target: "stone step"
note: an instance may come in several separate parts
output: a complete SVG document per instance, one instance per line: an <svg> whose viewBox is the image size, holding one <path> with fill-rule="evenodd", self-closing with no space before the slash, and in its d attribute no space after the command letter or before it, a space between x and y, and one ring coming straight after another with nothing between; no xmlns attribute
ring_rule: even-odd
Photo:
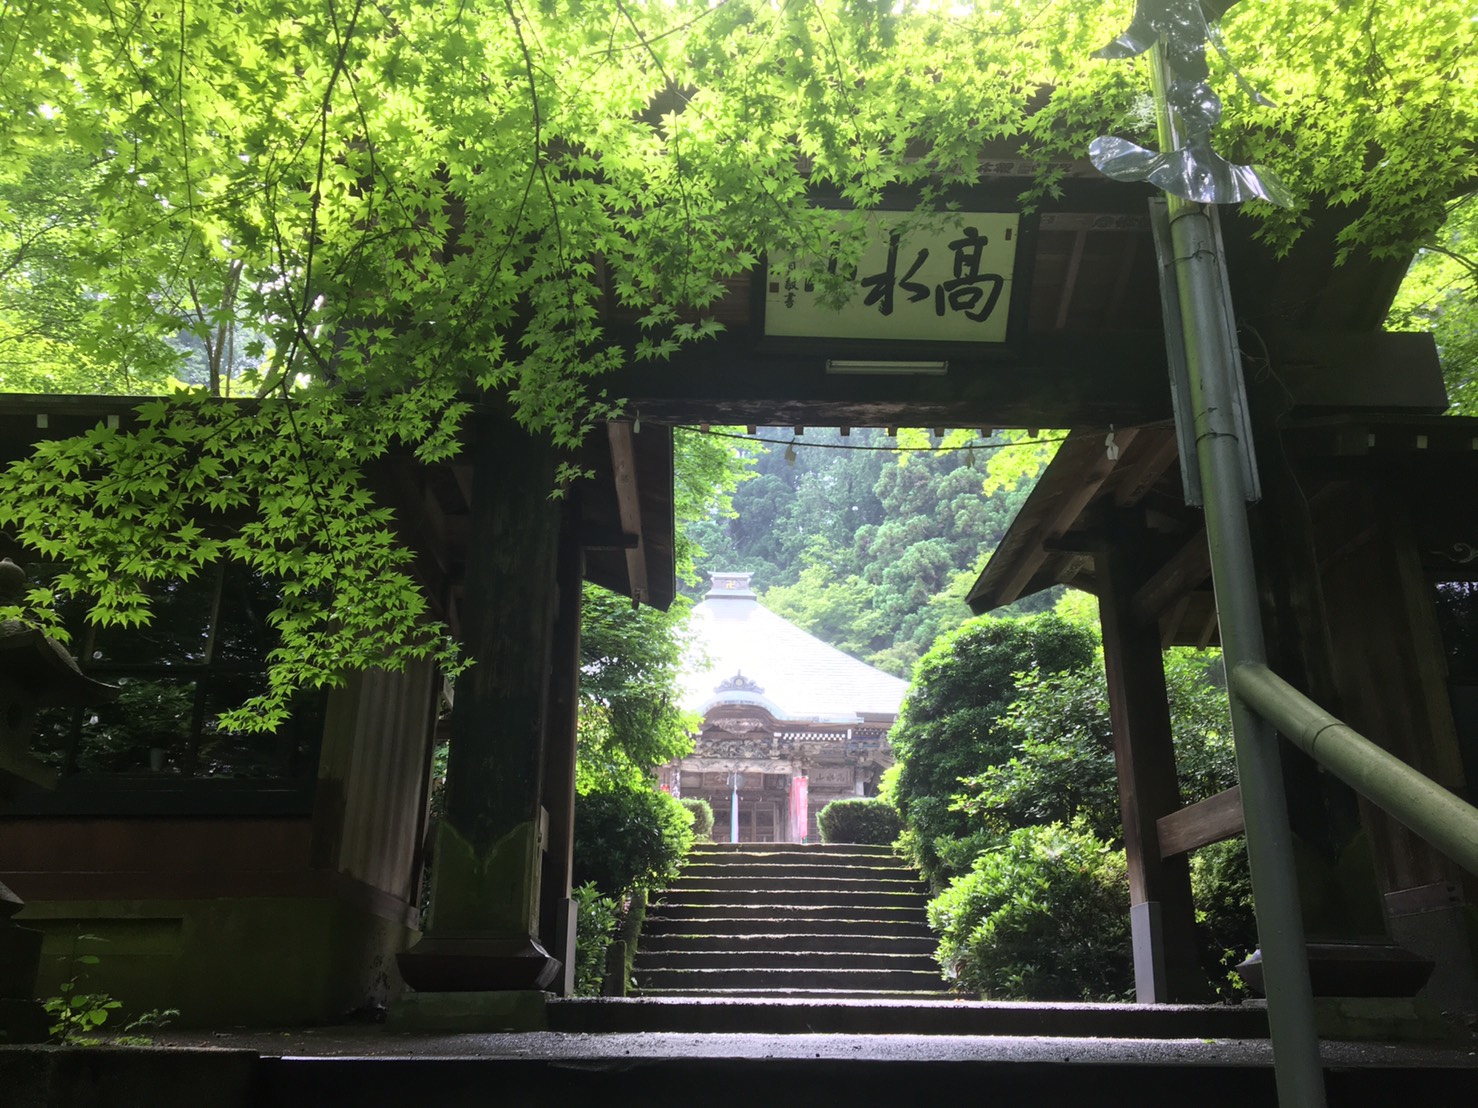
<svg viewBox="0 0 1478 1108"><path fill-rule="evenodd" d="M681 989L639 990L638 1002L689 1000L700 1003L719 1001L835 1002L868 1001L917 1002L936 1004L952 1004L958 1002L955 994L943 990L943 985L940 990L815 988Z"/></svg>
<svg viewBox="0 0 1478 1108"><path fill-rule="evenodd" d="M714 853L690 851L686 860L695 866L864 866L873 869L911 871L909 863L893 854L805 854L799 851L767 851L763 854L735 851Z"/></svg>
<svg viewBox="0 0 1478 1108"><path fill-rule="evenodd" d="M644 949L637 954L633 967L639 975L644 971L696 969L709 970L777 969L856 969L874 971L903 970L938 974L938 966L929 954L893 953L874 951L805 951L782 949L733 949L682 951L653 951Z"/></svg>
<svg viewBox="0 0 1478 1108"><path fill-rule="evenodd" d="M694 903L687 901L669 900L652 906L648 921L654 917L689 920L697 919L746 918L813 920L866 920L928 923L924 903L894 904L873 907L842 904L712 903Z"/></svg>
<svg viewBox="0 0 1478 1108"><path fill-rule="evenodd" d="M861 847L854 849L831 849L819 847L805 847L794 842L780 842L759 847L749 844L734 847L726 842L691 848L686 856L696 861L714 861L737 864L747 861L774 860L788 858L796 863L813 863L819 866L907 866L907 859L883 847Z"/></svg>
<svg viewBox="0 0 1478 1108"><path fill-rule="evenodd" d="M847 913L846 909L799 909L789 913L777 913L741 905L724 907L724 915L710 915L706 912L689 914L655 910L647 916L642 933L643 938L672 935L698 935L713 936L747 934L759 935L788 934L893 934L908 938L932 936L922 910L878 910L871 914L876 918L865 918L869 913Z"/></svg>
<svg viewBox="0 0 1478 1108"><path fill-rule="evenodd" d="M634 968L638 996L872 998L944 995L946 986L932 957L935 943L926 926L926 887L903 861L876 848L839 849L790 846L757 850L747 847L711 850L691 855L674 885L655 897L646 920Z"/></svg>
<svg viewBox="0 0 1478 1108"><path fill-rule="evenodd" d="M851 861L845 859L842 863L822 865L810 862L766 862L746 860L727 864L711 861L689 862L683 867L682 877L708 876L723 877L845 878L917 881L913 870L904 865L889 866L857 864L845 864Z"/></svg>
<svg viewBox="0 0 1478 1108"><path fill-rule="evenodd" d="M356 1108L390 1108L423 1103L448 1108L594 1105L691 1106L696 1096L711 1108L736 1108L763 1101L768 1108L813 1108L824 1105L952 1104L967 1098L1003 1105L1234 1108L1277 1104L1278 1094L1268 1044L1203 1034L1155 1036L1158 1041L1018 1035L926 1036L901 1032L870 1035L848 1026L833 1034L824 1010L864 1011L885 1019L906 1007L922 1018L949 1019L958 1006L954 1003L702 1001L660 999L624 1002L647 1013L671 1006L750 1018L749 1005L789 1009L792 1034L742 1034L750 1028L729 1023L722 1034L571 1033L408 1036L366 1026L350 1034L262 1035L247 1039L226 1032L202 1045L197 1038L168 1049L0 1050L0 1085L7 1105L80 1104L147 1105L151 1108L258 1108L269 1105L350 1105ZM1436 1050L1328 1042L1320 1045L1330 1108L1373 1105L1461 1106L1478 1104L1478 1069L1466 1048Z"/></svg>
<svg viewBox="0 0 1478 1108"><path fill-rule="evenodd" d="M638 991L676 989L700 990L746 988L790 989L901 990L941 990L945 987L938 971L804 968L721 968L717 969L657 969L634 974Z"/></svg>
<svg viewBox="0 0 1478 1108"><path fill-rule="evenodd" d="M877 991L877 1003L849 992L825 989L771 991L741 988L708 991L681 998L675 992L661 998L583 998L552 1001L548 1009L551 1029L572 1032L657 1032L787 1034L792 1033L1079 1037L1119 1041L1145 1039L1198 1041L1264 1039L1268 1036L1266 1005L1258 1000L1236 1005L1151 1005L1074 1002L1017 1002L983 1001L952 997L942 1004L939 993L924 993L923 1001L906 991Z"/></svg>
<svg viewBox="0 0 1478 1108"><path fill-rule="evenodd" d="M809 952L920 954L933 956L936 941L929 934L903 935L861 932L851 934L835 932L797 933L778 928L764 933L645 934L640 949L647 953L706 951L740 952L774 950ZM774 921L782 925L790 921Z"/></svg>
<svg viewBox="0 0 1478 1108"><path fill-rule="evenodd" d="M791 854L824 857L836 855L873 855L890 858L898 858L889 847L867 844L725 843L705 843L692 848L690 858L710 853L721 854Z"/></svg>
<svg viewBox="0 0 1478 1108"><path fill-rule="evenodd" d="M854 909L911 909L923 914L925 899L917 893L900 892L747 890L736 889L691 889L660 893L656 903L665 909L683 907L746 904L752 907L765 907L768 914L782 915L793 909L803 907L834 907Z"/></svg>
<svg viewBox="0 0 1478 1108"><path fill-rule="evenodd" d="M674 880L664 894L700 890L733 890L749 894L774 894L782 897L794 892L818 892L895 893L925 896L925 886L917 880L846 875L842 876L767 875L710 873L692 874L685 872Z"/></svg>

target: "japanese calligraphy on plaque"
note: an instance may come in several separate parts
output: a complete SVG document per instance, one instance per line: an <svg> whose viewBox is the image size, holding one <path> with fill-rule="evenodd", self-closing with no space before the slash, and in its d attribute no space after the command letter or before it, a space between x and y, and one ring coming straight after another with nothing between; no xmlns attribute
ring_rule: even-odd
<svg viewBox="0 0 1478 1108"><path fill-rule="evenodd" d="M993 343L1005 341L1018 230L1017 213L952 213L927 229L905 213L875 212L867 217L873 233L856 271L845 276L852 287L848 302L839 308L821 303L817 290L801 274L794 260L772 256L766 276L765 329L766 336Z"/></svg>

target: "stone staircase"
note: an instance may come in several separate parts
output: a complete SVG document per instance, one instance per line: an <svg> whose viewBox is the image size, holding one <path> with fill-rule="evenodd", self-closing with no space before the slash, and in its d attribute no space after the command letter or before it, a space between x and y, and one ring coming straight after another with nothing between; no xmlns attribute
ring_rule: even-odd
<svg viewBox="0 0 1478 1108"><path fill-rule="evenodd" d="M915 872L885 848L861 845L713 844L695 849L673 887L652 897L634 965L635 995L643 997L784 998L825 1000L872 999L943 999L948 995L932 954L936 945L925 920L926 890Z"/></svg>

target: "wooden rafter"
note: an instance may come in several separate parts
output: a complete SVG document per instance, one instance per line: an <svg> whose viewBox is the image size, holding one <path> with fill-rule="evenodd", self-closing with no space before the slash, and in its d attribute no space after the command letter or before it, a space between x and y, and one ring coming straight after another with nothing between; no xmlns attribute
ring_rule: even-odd
<svg viewBox="0 0 1478 1108"><path fill-rule="evenodd" d="M1089 233L1087 229L1080 229L1075 233L1073 244L1067 265L1059 300L1055 324L1056 330L1062 330L1066 328L1074 291L1081 266L1087 238Z"/></svg>
<svg viewBox="0 0 1478 1108"><path fill-rule="evenodd" d="M1015 600L1045 561L1049 553L1048 544L1060 538L1094 498L1117 464L1117 459L1109 457L1107 451L1098 448L1097 443L1084 442L1083 448L1096 449L1097 456L1088 467L1079 484L1063 494L1038 523L1032 542L999 590L999 604L1009 603ZM1128 448L1139 431L1135 428L1128 428L1117 433L1117 444L1121 453ZM1089 433L1084 439L1102 439L1097 433Z"/></svg>
<svg viewBox="0 0 1478 1108"><path fill-rule="evenodd" d="M1132 464L1126 467L1115 494L1116 504L1126 507L1138 503L1150 490L1178 457L1178 443L1172 428L1146 428L1141 431L1141 451Z"/></svg>
<svg viewBox="0 0 1478 1108"><path fill-rule="evenodd" d="M1137 617L1148 622L1158 622L1160 616L1180 599L1205 581L1210 572L1210 557L1204 527L1197 532L1137 590L1133 598L1133 607Z"/></svg>
<svg viewBox="0 0 1478 1108"><path fill-rule="evenodd" d="M1106 310L1106 318L1110 320L1117 319L1122 310L1138 254L1141 235L1128 234L1123 236L1124 244L1120 254L1119 264L1113 287L1113 291Z"/></svg>

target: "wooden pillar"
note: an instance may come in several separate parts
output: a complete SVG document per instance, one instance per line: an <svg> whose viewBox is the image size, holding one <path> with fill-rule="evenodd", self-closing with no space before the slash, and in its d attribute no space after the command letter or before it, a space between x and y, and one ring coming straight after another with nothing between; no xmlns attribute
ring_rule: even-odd
<svg viewBox="0 0 1478 1108"><path fill-rule="evenodd" d="M1351 483L1328 498L1326 518L1342 521L1356 536L1342 545L1323 567L1336 672L1346 723L1438 783L1460 794L1468 788L1446 683L1446 663L1432 592L1422 567L1415 526L1399 488ZM1478 1011L1478 951L1471 936L1471 908L1465 901L1462 871L1448 858L1363 797L1359 808L1371 845L1375 879L1382 898L1386 928L1393 941L1436 962L1437 969L1423 995L1447 1011Z"/></svg>
<svg viewBox="0 0 1478 1108"><path fill-rule="evenodd" d="M1099 598L1107 680L1130 891L1130 910L1137 1000L1142 1003L1185 1002L1207 999L1208 988L1197 950L1187 856L1161 859L1156 821L1181 807L1158 626L1133 614L1132 596L1142 579L1131 572L1132 562L1122 543L1105 543L1095 553L1098 579L1104 584Z"/></svg>
<svg viewBox="0 0 1478 1108"><path fill-rule="evenodd" d="M546 948L564 963L553 990L560 995L573 994L576 905L572 898L576 754L584 561L578 533L579 509L572 493L566 501L557 562L557 608L551 661L546 736L543 802L548 815L548 841L544 862L540 936Z"/></svg>
<svg viewBox="0 0 1478 1108"><path fill-rule="evenodd" d="M556 603L556 567L561 508L551 497L556 465L554 448L500 417L482 416L470 449L474 478L462 624L464 645L475 663L457 680L446 786L446 812L435 841L429 921L423 939L398 959L405 981L419 991L540 990L553 983L561 965L539 942L541 859L547 833L542 798L547 690Z"/></svg>

